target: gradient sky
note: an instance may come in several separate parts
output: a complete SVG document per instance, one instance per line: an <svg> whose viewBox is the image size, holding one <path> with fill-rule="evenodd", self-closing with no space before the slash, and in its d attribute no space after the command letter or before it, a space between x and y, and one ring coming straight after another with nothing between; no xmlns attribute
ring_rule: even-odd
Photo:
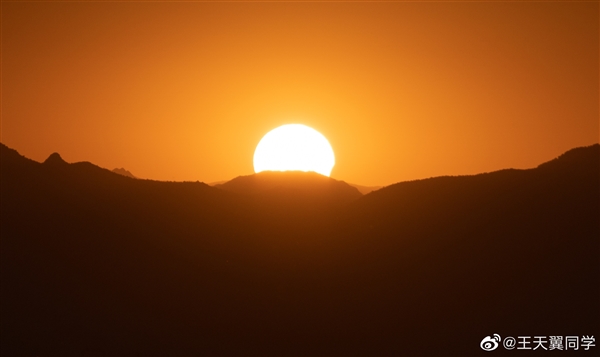
<svg viewBox="0 0 600 357"><path fill-rule="evenodd" d="M507 168L531 168L571 148L599 142L599 4L595 2L358 2L249 2L2 2L2 93L1 142L38 162L58 151L67 162L89 161L106 168L124 167L139 177L162 180L214 182L253 173L252 157L261 136L281 124L301 123L315 128L329 139L337 158L331 177L363 185L385 185L400 181L444 175L471 174Z"/></svg>

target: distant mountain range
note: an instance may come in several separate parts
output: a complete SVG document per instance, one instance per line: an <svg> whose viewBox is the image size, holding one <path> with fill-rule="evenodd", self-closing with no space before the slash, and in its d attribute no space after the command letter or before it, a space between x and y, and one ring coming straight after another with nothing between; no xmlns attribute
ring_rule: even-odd
<svg viewBox="0 0 600 357"><path fill-rule="evenodd" d="M116 168L112 170L112 172L128 177L133 178L138 178L136 177L129 171L123 168Z"/></svg>
<svg viewBox="0 0 600 357"><path fill-rule="evenodd" d="M377 190L381 188L383 186L366 186L349 183L346 183L349 185L356 188L360 193L364 195ZM225 180L224 181L220 181L208 183L208 185L213 186L218 186L224 184L229 181Z"/></svg>
<svg viewBox="0 0 600 357"><path fill-rule="evenodd" d="M285 204L292 202L297 205L301 202L310 205L346 204L363 196L358 189L344 182L327 177L314 172L290 171L283 172L265 171L260 173L246 176L240 176L222 184L213 186L220 189L254 197L263 200L267 200L273 203L278 202Z"/></svg>
<svg viewBox="0 0 600 357"><path fill-rule="evenodd" d="M164 182L131 179L86 162L68 164L55 153L43 163L34 162L0 143L0 300L0 355L96 355L215 356L248 355L329 356L478 355L535 352L480 349L481 340L496 333L503 337L534 336L600 335L600 145L573 149L553 160L527 170L510 169L470 176L440 177L393 184L363 196L353 185L311 173L265 173L239 177L214 187L198 182ZM587 352L563 350L558 355L580 355Z"/></svg>
<svg viewBox="0 0 600 357"><path fill-rule="evenodd" d="M382 188L382 186L366 186L349 183L349 185L350 185L358 189L358 191L364 195Z"/></svg>

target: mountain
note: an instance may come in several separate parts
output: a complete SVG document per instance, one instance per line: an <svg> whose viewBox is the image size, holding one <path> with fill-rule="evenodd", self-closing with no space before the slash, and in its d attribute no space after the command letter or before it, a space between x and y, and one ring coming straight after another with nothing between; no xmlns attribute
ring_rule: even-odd
<svg viewBox="0 0 600 357"><path fill-rule="evenodd" d="M202 183L132 180L89 163L67 163L54 154L42 164L28 159L0 144L0 282L0 354L5 355L183 355L210 356L241 355L423 355L487 355L478 345L485 336L535 336L599 335L600 295L600 145L575 149L530 170L505 170L472 176L440 177L394 184L354 199L326 201L332 204L310 204L312 190L302 191L308 183L326 191L350 193L342 182L318 177L241 177L228 182L228 187L211 187ZM511 353L500 346L495 354ZM582 353L562 350L561 355Z"/></svg>
<svg viewBox="0 0 600 357"><path fill-rule="evenodd" d="M363 195L355 188L344 182L327 177L314 172L290 171L281 172L273 171L265 171L252 175L238 177L222 184L215 185L215 187L228 191L255 197L273 202L280 202L284 204L308 204L321 205L347 203L359 198Z"/></svg>
<svg viewBox="0 0 600 357"><path fill-rule="evenodd" d="M138 178L135 176L129 171L123 168L116 168L112 170L112 172L128 177L136 179Z"/></svg>
<svg viewBox="0 0 600 357"><path fill-rule="evenodd" d="M364 195L382 188L381 186L364 186L350 183L348 184L358 189L359 192Z"/></svg>
<svg viewBox="0 0 600 357"><path fill-rule="evenodd" d="M351 183L347 183L347 185L354 187L363 195L367 194L373 191L375 191L381 188L381 186L364 186ZM208 183L208 185L212 186L216 186L224 184L228 182L227 180L223 180L225 181L220 181ZM286 173L289 174L289 172ZM342 182L344 181L339 181Z"/></svg>
<svg viewBox="0 0 600 357"><path fill-rule="evenodd" d="M221 180L223 181L219 181L207 183L210 186L214 186L222 184L228 181L229 180Z"/></svg>
<svg viewBox="0 0 600 357"><path fill-rule="evenodd" d="M44 162L44 164L50 166L54 166L58 167L66 164L66 163L62 158L59 153L52 153Z"/></svg>
<svg viewBox="0 0 600 357"><path fill-rule="evenodd" d="M600 288L586 283L600 279L600 145L574 149L551 161L529 170L506 170L471 176L442 177L398 183L378 190L351 204L340 226L346 233L346 241L361 247L354 255L363 259L363 283L385 276L393 278L369 291L367 301L379 301L384 308L369 309L369 316L376 321L391 315L392 300L399 297L410 306L419 306L413 311L395 311L397 319L386 327L396 332L404 327L400 320L417 321L450 350L470 355L482 352L475 344L472 351L464 350L466 336L491 335L495 332L503 336L530 335L529 331L547 331L570 330L582 335L584 331L598 331L598 318L600 311L592 300L600 298ZM387 328L378 332L392 339ZM380 302L382 295L390 299L388 304ZM451 327L460 333L443 333Z"/></svg>

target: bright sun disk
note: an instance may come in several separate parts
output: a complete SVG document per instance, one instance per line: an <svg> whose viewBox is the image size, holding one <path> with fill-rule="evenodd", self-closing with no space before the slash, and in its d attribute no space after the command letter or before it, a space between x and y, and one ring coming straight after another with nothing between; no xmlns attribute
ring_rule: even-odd
<svg viewBox="0 0 600 357"><path fill-rule="evenodd" d="M335 163L335 159L333 150L327 139L317 131L307 126L300 124L287 124L274 129L267 133L261 140L257 146L254 155L254 169L256 173L264 171L313 171L325 176L329 176Z"/></svg>

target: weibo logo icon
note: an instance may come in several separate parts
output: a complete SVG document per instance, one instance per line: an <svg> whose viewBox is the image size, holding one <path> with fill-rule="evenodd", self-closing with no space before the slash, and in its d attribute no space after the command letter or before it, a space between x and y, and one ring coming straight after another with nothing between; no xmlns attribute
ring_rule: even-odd
<svg viewBox="0 0 600 357"><path fill-rule="evenodd" d="M498 334L494 334L493 337L489 336L486 337L481 341L480 346L483 350L487 351L491 351L495 350L498 346L501 339L501 338Z"/></svg>

